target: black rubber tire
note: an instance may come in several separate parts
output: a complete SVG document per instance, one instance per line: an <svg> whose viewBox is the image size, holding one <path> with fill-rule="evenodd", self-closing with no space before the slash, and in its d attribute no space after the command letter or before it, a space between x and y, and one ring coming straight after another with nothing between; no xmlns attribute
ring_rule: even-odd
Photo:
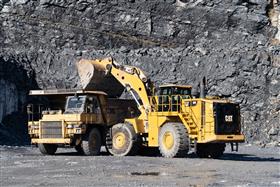
<svg viewBox="0 0 280 187"><path fill-rule="evenodd" d="M215 158L213 159L219 158L223 155L226 146L225 143L207 143L203 144L197 144L197 148L196 153L198 157L203 158Z"/></svg>
<svg viewBox="0 0 280 187"><path fill-rule="evenodd" d="M196 155L200 158L208 158L209 157L209 153L208 155L206 148L207 150L207 145L205 144L197 144L196 149Z"/></svg>
<svg viewBox="0 0 280 187"><path fill-rule="evenodd" d="M173 122L171 123L167 123L163 125L160 129L159 136L159 149L162 156L167 158L178 157L185 157L187 154L189 150L189 141L190 143L189 136L187 130L183 124L181 123L177 123ZM170 132L174 138L174 142L172 148L168 150L165 146L163 142L164 135L166 132Z"/></svg>
<svg viewBox="0 0 280 187"><path fill-rule="evenodd" d="M210 157L214 159L220 158L223 154L225 150L226 145L224 144L226 143L214 143L216 144L212 144L212 149L210 151Z"/></svg>
<svg viewBox="0 0 280 187"><path fill-rule="evenodd" d="M139 155L144 156L159 156L161 155L159 150L158 147L154 147L140 146L140 148L138 152Z"/></svg>
<svg viewBox="0 0 280 187"><path fill-rule="evenodd" d="M58 146L57 144L38 144L39 149L42 154L47 155L54 155L57 150Z"/></svg>
<svg viewBox="0 0 280 187"><path fill-rule="evenodd" d="M102 138L100 132L98 128L92 128L86 137L83 138L81 146L82 150L84 154L84 155L89 156L96 156L100 154L101 147L102 143Z"/></svg>
<svg viewBox="0 0 280 187"><path fill-rule="evenodd" d="M140 142L138 136L135 132L134 128L131 124L125 123L120 123L115 125L113 125L111 130L112 132L112 137L110 138L107 133L106 142L106 148L108 152L112 155L117 156L124 156L133 155L137 154L138 151L140 146ZM116 142L116 135L119 133L123 133L125 137L124 145L122 147L118 148L115 144L114 142ZM107 132L110 133L110 130Z"/></svg>
<svg viewBox="0 0 280 187"><path fill-rule="evenodd" d="M78 154L83 155L84 155L84 152L82 147L81 144L79 145L77 145L74 147Z"/></svg>

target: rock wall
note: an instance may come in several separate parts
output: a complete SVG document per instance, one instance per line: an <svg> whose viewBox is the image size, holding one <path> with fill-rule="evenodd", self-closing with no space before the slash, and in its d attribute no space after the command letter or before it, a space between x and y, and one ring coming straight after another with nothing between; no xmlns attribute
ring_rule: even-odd
<svg viewBox="0 0 280 187"><path fill-rule="evenodd" d="M75 66L75 62L82 58L95 58L103 56L112 56L122 64L130 64L141 67L156 84L169 83L179 83L196 85L203 74L208 77L208 88L209 94L229 98L241 104L244 130L248 141L264 145L268 143L275 145L279 144L280 74L278 58L279 50L276 25L269 19L278 8L277 1L251 0L152 0L115 0L111 1L103 0L86 0L80 1L66 0L0 0L0 58L6 59L6 63L17 66L18 70L25 73L27 87L20 84L9 83L8 79L15 78L15 74L11 72L0 76L6 86L1 87L0 95L15 84L15 89L22 94L17 96L23 100L14 98L9 107L18 112L19 108L13 108L14 104L24 108L29 98L26 95L28 89L37 87L44 88L72 88L80 86ZM10 67L6 65L2 71L6 72ZM25 125L23 120L16 125ZM15 91L8 91L13 93L17 95ZM0 114L5 114L1 109Z"/></svg>

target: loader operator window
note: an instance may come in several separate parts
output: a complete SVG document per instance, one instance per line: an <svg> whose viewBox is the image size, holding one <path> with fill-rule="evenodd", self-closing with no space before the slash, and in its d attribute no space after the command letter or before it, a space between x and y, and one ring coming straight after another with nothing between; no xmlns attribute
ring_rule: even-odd
<svg viewBox="0 0 280 187"><path fill-rule="evenodd" d="M171 89L169 88L161 88L159 95L159 103L158 110L161 111L169 111L170 105L170 97L168 96L171 96Z"/></svg>
<svg viewBox="0 0 280 187"><path fill-rule="evenodd" d="M179 88L175 87L173 91L172 95L179 95L184 99L190 98L191 96L191 89L187 88Z"/></svg>
<svg viewBox="0 0 280 187"><path fill-rule="evenodd" d="M82 113L84 110L84 106L86 98L85 96L71 96L70 98L69 96L67 101L65 113Z"/></svg>
<svg viewBox="0 0 280 187"><path fill-rule="evenodd" d="M178 87L162 87L159 94L159 106L158 110L161 111L177 111L180 109L181 99L186 99L191 98L191 90L190 88Z"/></svg>

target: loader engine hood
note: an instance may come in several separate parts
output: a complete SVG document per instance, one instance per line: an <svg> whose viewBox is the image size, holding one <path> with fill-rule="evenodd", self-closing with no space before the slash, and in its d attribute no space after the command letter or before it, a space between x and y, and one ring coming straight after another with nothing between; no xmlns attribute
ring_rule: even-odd
<svg viewBox="0 0 280 187"><path fill-rule="evenodd" d="M240 109L238 104L230 103L222 103L214 102L213 105L215 117L215 134L219 135L228 134L240 134L241 132L241 124L240 113Z"/></svg>

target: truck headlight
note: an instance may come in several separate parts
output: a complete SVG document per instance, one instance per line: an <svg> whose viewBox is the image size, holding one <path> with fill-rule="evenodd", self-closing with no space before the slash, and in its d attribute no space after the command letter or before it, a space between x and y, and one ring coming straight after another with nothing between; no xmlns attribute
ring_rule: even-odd
<svg viewBox="0 0 280 187"><path fill-rule="evenodd" d="M32 125L31 128L34 129L39 129L39 126L37 125Z"/></svg>
<svg viewBox="0 0 280 187"><path fill-rule="evenodd" d="M29 128L30 130L39 129L39 126L37 125L29 125Z"/></svg>
<svg viewBox="0 0 280 187"><path fill-rule="evenodd" d="M81 128L76 128L75 130L76 132L74 133L80 134L82 132Z"/></svg>
<svg viewBox="0 0 280 187"><path fill-rule="evenodd" d="M73 124L69 124L65 127L68 129L70 129L74 128L74 125Z"/></svg>

